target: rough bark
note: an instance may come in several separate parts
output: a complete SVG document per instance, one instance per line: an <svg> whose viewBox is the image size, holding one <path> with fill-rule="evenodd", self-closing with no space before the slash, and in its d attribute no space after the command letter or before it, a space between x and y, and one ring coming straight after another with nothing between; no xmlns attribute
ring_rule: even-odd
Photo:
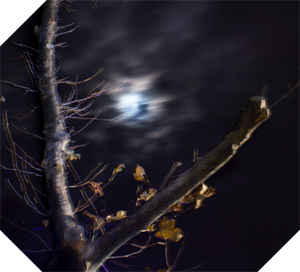
<svg viewBox="0 0 300 272"><path fill-rule="evenodd" d="M35 27L35 32L38 37L39 43L37 60L39 81L38 82L41 95L41 100L43 108L44 118L45 147L43 160L43 164L45 168L45 176L48 193L48 199L51 219L55 228L56 236L56 244L57 248L62 248L64 252L68 252L68 254L62 254L63 258L70 257L71 261L66 259L66 266L73 270L77 267L81 271L81 266L77 264L76 257L80 252L85 241L83 229L78 224L77 216L73 214L74 206L70 196L66 171L66 159L64 151L67 150L69 143L69 137L63 117L60 97L58 93L56 78L55 53L55 48L54 43L57 31L57 15L59 4L59 0L48 0L44 7L42 25ZM56 256L57 262L61 262L61 258ZM75 259L74 267L70 262L74 262Z"/></svg>

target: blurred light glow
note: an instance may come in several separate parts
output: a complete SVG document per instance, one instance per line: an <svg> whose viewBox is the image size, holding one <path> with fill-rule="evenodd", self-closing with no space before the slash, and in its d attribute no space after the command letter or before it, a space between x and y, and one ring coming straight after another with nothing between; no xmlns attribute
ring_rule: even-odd
<svg viewBox="0 0 300 272"><path fill-rule="evenodd" d="M135 94L125 94L119 96L117 107L121 110L130 111L130 110L137 111L138 111L139 107L139 106L142 102L142 98L141 95Z"/></svg>

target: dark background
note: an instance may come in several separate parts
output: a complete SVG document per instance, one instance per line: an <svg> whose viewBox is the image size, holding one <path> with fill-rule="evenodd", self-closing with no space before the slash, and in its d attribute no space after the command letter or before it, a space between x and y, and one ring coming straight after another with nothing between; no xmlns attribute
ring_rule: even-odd
<svg viewBox="0 0 300 272"><path fill-rule="evenodd" d="M295 1L276 2L268 1L238 2L128 1L99 1L95 10L90 1L77 1L69 5L76 11L71 13L61 8L59 26L71 23L82 26L72 33L57 37L58 42L67 42L69 47L56 50L63 57L56 62L59 67L58 78L68 77L73 81L78 76L82 80L94 74L99 68L104 67L104 71L94 80L78 86L82 96L102 80L111 81L112 87L126 81L119 89L109 95L95 101L91 115L102 109L100 117L111 118L125 112L122 117L111 123L95 122L75 138L77 144L90 142L89 146L77 150L81 155L82 159L73 163L82 178L99 162L110 163L109 167L96 181L108 181L114 166L124 162L126 167L105 190L106 211L111 214L118 210L125 210L129 213L135 209L133 202L138 182L133 179L133 169L136 164L143 166L152 184L158 188L176 160L184 164L174 174L179 173L192 164L193 148L197 147L201 156L221 139L235 122L250 96L259 95L263 84L269 84L268 98L271 105L286 92L289 84L295 84L299 77L299 3ZM177 226L190 234L180 260L175 270L181 271L203 263L196 271L258 271L299 229L299 96L296 90L290 97L280 102L273 110L272 117L260 128L231 161L206 182L216 188L217 193L205 201L202 209L188 211L177 218ZM15 32L1 48L1 78L15 83L33 88L28 74L21 60L11 61L6 58L18 58L18 53L27 49L11 44L11 40L36 48L36 39L31 29L41 21L40 9ZM2 216L23 227L35 232L51 245L52 235L51 227L33 230L41 226L42 217L36 215L9 192L3 181L8 178L19 188L14 174L2 171L1 204ZM1 93L8 100L1 105L1 112L7 110L9 116L20 116L38 104L38 97L31 93L18 100L10 100L20 95L21 91L2 84ZM158 245L148 249L133 259L119 260L125 263L149 266L153 269L166 268L164 260L164 247ZM2 231L21 249L43 249L42 245L31 235L23 232L2 220ZM38 161L42 158L43 143L12 130L13 139ZM40 112L36 112L26 119L11 122L41 136L42 126ZM6 147L8 143L2 129L1 134L1 163L10 168L11 160ZM41 269L45 269L49 253L28 254ZM62 97L66 96L72 88L62 83L59 87ZM126 269L107 262L105 267L110 271L122 271ZM84 121L68 122L78 130L84 125ZM179 244L172 243L170 256L175 257ZM146 240L143 235L135 240L142 243ZM33 179L37 187L41 186L41 181ZM81 222L88 223L84 218L80 217ZM97 201L97 207L102 208L101 203Z"/></svg>

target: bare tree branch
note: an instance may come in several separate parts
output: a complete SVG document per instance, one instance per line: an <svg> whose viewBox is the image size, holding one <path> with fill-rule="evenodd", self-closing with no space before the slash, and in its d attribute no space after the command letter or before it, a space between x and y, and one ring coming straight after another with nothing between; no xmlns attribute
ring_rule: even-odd
<svg viewBox="0 0 300 272"><path fill-rule="evenodd" d="M164 214L175 204L186 195L211 176L230 160L237 152L240 147L247 141L258 127L270 117L270 111L268 108L266 98L259 96L249 98L248 103L242 114L234 126L218 144L200 160L196 162L176 179L168 184L166 188L160 192L129 217L117 225L105 235L100 237L94 241L88 246L90 250L86 258L90 259L91 263L87 271L96 271L101 265L110 256L122 245Z"/></svg>

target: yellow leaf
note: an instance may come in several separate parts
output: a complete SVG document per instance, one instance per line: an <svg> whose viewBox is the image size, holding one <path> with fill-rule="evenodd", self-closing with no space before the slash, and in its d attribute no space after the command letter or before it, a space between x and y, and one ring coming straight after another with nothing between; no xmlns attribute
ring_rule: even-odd
<svg viewBox="0 0 300 272"><path fill-rule="evenodd" d="M201 206L204 199L211 196L215 193L215 189L212 187L210 187L203 183L202 183L195 189L194 196L194 208L197 209Z"/></svg>
<svg viewBox="0 0 300 272"><path fill-rule="evenodd" d="M116 167L115 167L113 172L117 172L115 173L120 172L121 172L124 167L125 169L125 165L124 164L120 164Z"/></svg>
<svg viewBox="0 0 300 272"><path fill-rule="evenodd" d="M181 212L183 208L180 202L178 203L177 203L172 206L171 207L169 211L174 212Z"/></svg>
<svg viewBox="0 0 300 272"><path fill-rule="evenodd" d="M135 171L134 176L135 180L140 181L147 182L148 180L147 176L145 172L144 168L138 165L135 167Z"/></svg>
<svg viewBox="0 0 300 272"><path fill-rule="evenodd" d="M156 232L155 235L158 239L159 238L166 240L171 240L175 242L178 242L183 236L182 230L178 228L174 228L175 226L175 220L171 219L169 220L165 218L162 218L158 225L159 227L159 231Z"/></svg>
<svg viewBox="0 0 300 272"><path fill-rule="evenodd" d="M135 180L145 182L143 183L147 183L148 186L153 188L153 187L148 178L145 172L144 168L138 165L136 165L135 168L134 176Z"/></svg>

